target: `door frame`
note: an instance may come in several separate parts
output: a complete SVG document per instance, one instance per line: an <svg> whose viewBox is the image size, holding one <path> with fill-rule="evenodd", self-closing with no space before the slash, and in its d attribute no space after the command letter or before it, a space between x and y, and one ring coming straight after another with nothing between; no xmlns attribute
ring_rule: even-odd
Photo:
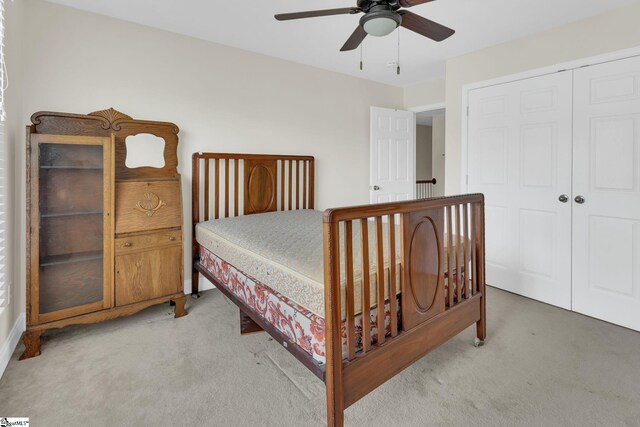
<svg viewBox="0 0 640 427"><path fill-rule="evenodd" d="M503 76L487 80L467 84L462 86L462 106L461 117L462 121L461 162L461 193L468 193L468 154L469 132L468 114L469 110L469 93L473 90L521 80L524 80L545 75L566 71L571 71L579 68L640 56L640 46L611 52L603 54L587 57L529 70L522 72Z"/></svg>
<svg viewBox="0 0 640 427"><path fill-rule="evenodd" d="M421 106L408 108L407 111L409 111L417 113L433 111L437 110L446 109L446 103L444 102L438 102L440 103L435 103Z"/></svg>
<svg viewBox="0 0 640 427"><path fill-rule="evenodd" d="M444 114L446 118L446 102L440 102L436 103L413 107L406 109L417 114L419 113L436 111L441 110L445 110ZM444 195L444 188L446 181L446 164L441 178L438 178L438 187L432 186L432 190L439 189L442 191L441 195ZM432 143L432 168L433 168L433 159L434 161L433 152L434 148ZM432 169L432 173L431 178L436 178L434 174ZM417 154L416 156L416 172L417 170ZM417 130L416 132L416 140L417 138ZM417 146L417 140L416 143Z"/></svg>

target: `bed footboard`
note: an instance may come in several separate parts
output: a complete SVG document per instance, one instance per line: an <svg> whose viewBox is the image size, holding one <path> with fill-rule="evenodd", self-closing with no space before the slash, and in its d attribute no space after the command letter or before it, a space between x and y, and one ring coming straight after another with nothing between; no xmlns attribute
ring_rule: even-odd
<svg viewBox="0 0 640 427"><path fill-rule="evenodd" d="M479 341L486 337L484 244L484 199L481 194L325 210L324 219L325 317L327 360L326 373L328 426L343 426L343 410L432 350L475 323ZM385 301L386 296L394 295L401 291L400 308L393 297L388 298L389 314L385 310L385 304L376 304L376 317L362 316L362 343L357 342L356 325L357 307L371 307L371 295L375 296L374 302ZM346 323L347 357L342 359L342 320ZM369 229L374 230L373 247L369 247ZM354 227L359 227L360 239L354 242ZM355 281L354 270L363 272L361 280ZM355 295L361 295L361 301L355 301ZM361 259L353 259L357 251ZM388 329L383 325L390 318ZM372 258L376 267L371 270ZM378 280L372 280L374 273Z"/></svg>

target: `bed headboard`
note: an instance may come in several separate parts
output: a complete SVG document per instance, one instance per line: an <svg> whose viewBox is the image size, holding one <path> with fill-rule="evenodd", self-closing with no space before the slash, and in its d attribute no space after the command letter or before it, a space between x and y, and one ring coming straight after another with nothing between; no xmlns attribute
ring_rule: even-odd
<svg viewBox="0 0 640 427"><path fill-rule="evenodd" d="M196 152L192 158L192 204L193 257L198 258L198 246L195 236L195 227L198 222L221 218L267 212L303 209L313 209L315 196L314 157L303 156L213 153Z"/></svg>
<svg viewBox="0 0 640 427"><path fill-rule="evenodd" d="M314 208L314 158L309 156L264 155L248 154L209 153L198 152L193 154L193 224L201 221L236 216L277 211Z"/></svg>

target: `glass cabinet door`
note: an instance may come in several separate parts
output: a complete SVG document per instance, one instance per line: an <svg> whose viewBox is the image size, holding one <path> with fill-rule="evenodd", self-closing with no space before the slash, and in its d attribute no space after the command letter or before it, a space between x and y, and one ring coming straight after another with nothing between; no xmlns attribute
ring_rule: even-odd
<svg viewBox="0 0 640 427"><path fill-rule="evenodd" d="M32 322L43 323L101 310L112 306L112 259L111 246L112 236L111 217L112 199L111 182L113 177L111 155L112 139L107 137L88 137L45 135L32 135L31 192L31 272L38 280L32 280L31 292Z"/></svg>

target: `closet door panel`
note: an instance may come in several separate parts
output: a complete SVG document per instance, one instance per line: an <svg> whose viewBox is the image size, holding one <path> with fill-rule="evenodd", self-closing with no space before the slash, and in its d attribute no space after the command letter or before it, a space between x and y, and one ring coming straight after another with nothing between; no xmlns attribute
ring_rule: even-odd
<svg viewBox="0 0 640 427"><path fill-rule="evenodd" d="M583 197L584 203L573 202L573 310L640 331L640 58L632 58L575 70L574 147L574 195Z"/></svg>
<svg viewBox="0 0 640 427"><path fill-rule="evenodd" d="M469 95L468 191L485 193L486 201L486 236L487 284L566 308L571 306L571 203L561 203L558 198L563 194L571 195L571 144L572 74L565 72L474 90Z"/></svg>

